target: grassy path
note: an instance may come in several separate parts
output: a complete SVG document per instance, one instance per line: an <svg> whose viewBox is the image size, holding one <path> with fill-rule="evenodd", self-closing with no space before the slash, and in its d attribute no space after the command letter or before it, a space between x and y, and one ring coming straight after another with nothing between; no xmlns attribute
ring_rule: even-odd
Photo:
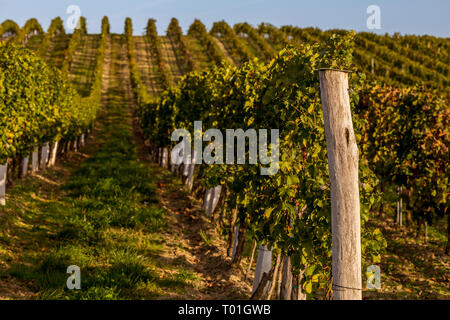
<svg viewBox="0 0 450 320"><path fill-rule="evenodd" d="M19 181L9 189L7 206L0 209L0 299L157 299L180 298L204 299L209 298L243 298L249 295L250 281L243 282L239 271L229 269L223 246L212 226L202 215L201 204L187 195L183 185L168 172L149 162L145 146L133 122L131 90L125 36L111 35L105 65L103 107L95 128L83 150L60 162L54 168ZM81 290L67 290L67 267L77 265L81 271Z"/></svg>
<svg viewBox="0 0 450 320"><path fill-rule="evenodd" d="M123 58L124 44L114 37L111 51L113 63L110 67L110 82L105 110L100 117L96 132L86 149L86 158L72 173L56 170L42 178L49 182L39 186L39 192L34 188L41 182L31 177L15 189L18 202L13 200L6 210L19 216L15 222L25 225L23 232L1 239L5 241L16 238L22 239L14 249L25 249L21 254L13 251L3 273L2 277L12 277L23 283L40 298L115 298L138 297L139 287L152 286L144 292L150 296L156 295L159 284L159 278L149 254L158 252L160 247L157 233L165 227L163 211L157 204L154 185L149 170L137 160L136 149L132 141L130 121L123 121L127 116L127 110L124 106L124 94L118 74ZM70 265L78 265L82 271L83 290L70 291L64 288L67 277L66 268ZM68 180L63 182L65 174L72 174ZM7 211L2 219L11 219ZM27 251L28 244L35 250ZM27 195L29 202L22 202Z"/></svg>

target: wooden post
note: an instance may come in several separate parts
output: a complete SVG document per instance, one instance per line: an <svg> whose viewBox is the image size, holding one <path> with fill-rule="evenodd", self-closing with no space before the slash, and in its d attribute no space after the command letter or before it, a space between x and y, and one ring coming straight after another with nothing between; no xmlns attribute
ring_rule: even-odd
<svg viewBox="0 0 450 320"><path fill-rule="evenodd" d="M319 73L322 105L326 137L331 194L332 240L332 267L334 300L360 300L362 296L361 257L360 214L358 168L358 151L353 128L348 89L348 73L343 71L327 69L321 69Z"/></svg>
<svg viewBox="0 0 450 320"><path fill-rule="evenodd" d="M47 166L48 157L49 153L49 144L48 142L44 144L44 145L41 149L41 155L40 168L43 170L45 170Z"/></svg>
<svg viewBox="0 0 450 320"><path fill-rule="evenodd" d="M261 280L263 273L269 273L271 269L272 265L272 250L268 250L267 246L260 245L258 253L257 264L256 266L254 279L252 293L254 293L258 287L259 284Z"/></svg>
<svg viewBox="0 0 450 320"><path fill-rule="evenodd" d="M245 237L246 229L245 224L239 224L237 228L237 233L235 238L236 240L236 245L234 249L234 253L232 257L231 264L232 265L236 266L240 265L241 259L242 259L242 255L245 244Z"/></svg>
<svg viewBox="0 0 450 320"><path fill-rule="evenodd" d="M85 145L85 134L82 134L80 137L80 147L84 147Z"/></svg>
<svg viewBox="0 0 450 320"><path fill-rule="evenodd" d="M31 173L34 174L38 171L38 148L36 147L32 154L32 168Z"/></svg>
<svg viewBox="0 0 450 320"><path fill-rule="evenodd" d="M235 231L237 218L238 208L239 207L234 207L236 208L232 209L232 213L230 223L230 231L229 236L227 240L227 256L231 256L232 252L233 240L233 236Z"/></svg>
<svg viewBox="0 0 450 320"><path fill-rule="evenodd" d="M7 170L7 160L6 163L4 165L0 165L0 204L1 206L5 206L6 204L6 190Z"/></svg>
<svg viewBox="0 0 450 320"><path fill-rule="evenodd" d="M403 202L402 204L403 200L402 202L403 198L402 197L403 189L401 185L400 190L400 219L399 223L400 221L400 226L402 226L403 225L402 220L403 220L402 218L402 214Z"/></svg>
<svg viewBox="0 0 450 320"><path fill-rule="evenodd" d="M71 143L72 142L68 141L66 143L66 150L65 154L66 152L66 156L67 158L70 154L71 148Z"/></svg>
<svg viewBox="0 0 450 320"><path fill-rule="evenodd" d="M304 271L305 270L301 271L299 275L294 276L294 280L293 282L295 286L292 291L292 300L306 300L306 294L302 292L301 280L303 279L303 275Z"/></svg>
<svg viewBox="0 0 450 320"><path fill-rule="evenodd" d="M183 165L182 172L182 176L187 177L189 174L190 165L185 163Z"/></svg>
<svg viewBox="0 0 450 320"><path fill-rule="evenodd" d="M246 271L244 278L244 280L246 280L251 269L254 257L254 255L256 248L257 243L255 239L253 242L253 244L249 264Z"/></svg>
<svg viewBox="0 0 450 320"><path fill-rule="evenodd" d="M281 286L280 299L283 300L291 300L292 289L293 275L292 273L290 257L288 256L284 256L283 261L282 280L280 286Z"/></svg>
<svg viewBox="0 0 450 320"><path fill-rule="evenodd" d="M182 167L182 161L184 157L184 144L183 147L180 149L173 149L170 151L170 155L172 166L172 171L178 176L180 175L180 171Z"/></svg>
<svg viewBox="0 0 450 320"><path fill-rule="evenodd" d="M169 151L169 161L171 173L172 172L174 173L176 169L176 165L175 162L177 161L176 157L173 157L172 152L171 148Z"/></svg>
<svg viewBox="0 0 450 320"><path fill-rule="evenodd" d="M210 190L210 194L206 208L206 216L209 217L210 217L214 209L213 208L214 199L215 195L215 188L211 188Z"/></svg>
<svg viewBox="0 0 450 320"><path fill-rule="evenodd" d="M204 210L208 217L209 209L210 200L213 194L213 188L209 188L211 189L206 190L204 198L203 206L203 210Z"/></svg>
<svg viewBox="0 0 450 320"><path fill-rule="evenodd" d="M29 156L25 156L22 160L21 164L20 173L21 178L23 178L27 176L28 170Z"/></svg>
<svg viewBox="0 0 450 320"><path fill-rule="evenodd" d="M232 262L235 258L235 257L237 249L238 242L239 236L240 226L238 225L235 229L233 245L232 256Z"/></svg>
<svg viewBox="0 0 450 320"><path fill-rule="evenodd" d="M284 263L284 259L282 259L280 263L280 268L278 272L277 286L276 299L281 300L281 286L283 274Z"/></svg>
<svg viewBox="0 0 450 320"><path fill-rule="evenodd" d="M206 213L206 216L209 217L214 213L215 209L216 208L220 198L222 187L221 185L216 186L216 187L209 189L205 192L205 195L203 207Z"/></svg>
<svg viewBox="0 0 450 320"><path fill-rule="evenodd" d="M168 159L169 155L168 150L167 148L163 148L162 151L162 167L167 168L168 168L168 163L169 157Z"/></svg>
<svg viewBox="0 0 450 320"><path fill-rule="evenodd" d="M208 217L212 215L214 212L218 204L220 197L222 189L222 187L223 186L219 185L215 187L214 186L212 196L210 209L208 213Z"/></svg>
<svg viewBox="0 0 450 320"><path fill-rule="evenodd" d="M280 268L281 257L281 253L279 253L276 260L275 267L273 275L272 281L269 292L267 298L267 300L271 300L272 295L276 286L276 282L278 277L279 268Z"/></svg>
<svg viewBox="0 0 450 320"><path fill-rule="evenodd" d="M195 164L197 157L198 156L196 151L193 152L194 155L191 162L188 166L188 177L186 181L186 184L189 191L192 191L193 186L194 182Z"/></svg>
<svg viewBox="0 0 450 320"><path fill-rule="evenodd" d="M52 145L50 156L49 162L49 166L54 166L56 163L57 154L59 142L58 141L54 141Z"/></svg>
<svg viewBox="0 0 450 320"><path fill-rule="evenodd" d="M397 204L397 217L396 221L399 226L402 226L402 190L402 186L401 186L397 188L397 193L398 197Z"/></svg>

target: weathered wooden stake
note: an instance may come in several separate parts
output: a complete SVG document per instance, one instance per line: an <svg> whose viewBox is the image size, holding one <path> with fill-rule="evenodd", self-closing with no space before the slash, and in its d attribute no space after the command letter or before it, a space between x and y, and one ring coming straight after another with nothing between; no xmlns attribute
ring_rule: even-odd
<svg viewBox="0 0 450 320"><path fill-rule="evenodd" d="M182 169L182 177L187 177L189 174L189 172L192 155L189 155L183 148L183 153L182 157L183 161L181 171Z"/></svg>
<svg viewBox="0 0 450 320"><path fill-rule="evenodd" d="M70 154L71 148L71 142L69 141L67 141L65 147L66 147L65 150L66 148L65 152L67 158Z"/></svg>
<svg viewBox="0 0 450 320"><path fill-rule="evenodd" d="M175 165L176 160L172 155L172 151L173 150L169 149L169 160L170 168L171 172L175 172L176 168L176 163Z"/></svg>
<svg viewBox="0 0 450 320"><path fill-rule="evenodd" d="M238 225L235 229L235 231L233 243L232 258L232 262L235 258L235 257L237 249L238 242L239 236L240 226Z"/></svg>
<svg viewBox="0 0 450 320"><path fill-rule="evenodd" d="M167 148L163 148L162 151L162 167L167 168L168 168L169 158L169 153Z"/></svg>
<svg viewBox="0 0 450 320"><path fill-rule="evenodd" d="M348 89L348 73L343 71L327 69L321 69L319 73L322 105L327 146L329 172L331 187L332 244L332 267L334 300L360 300L362 296L361 257L360 214L358 168L358 151L353 128Z"/></svg>
<svg viewBox="0 0 450 320"><path fill-rule="evenodd" d="M80 137L80 147L84 147L85 145L85 134L82 134Z"/></svg>
<svg viewBox="0 0 450 320"><path fill-rule="evenodd" d="M209 188L211 189L206 190L205 193L203 205L203 209L208 216L208 211L211 197L212 197L214 188Z"/></svg>
<svg viewBox="0 0 450 320"><path fill-rule="evenodd" d="M214 213L215 209L217 206L220 198L222 187L221 185L216 186L216 187L209 189L205 192L205 195L203 207L206 213L206 216L209 217Z"/></svg>
<svg viewBox="0 0 450 320"><path fill-rule="evenodd" d="M303 279L303 275L304 271L301 271L300 274L293 277L293 282L295 286L292 291L292 300L306 300L306 294L302 292L301 280Z"/></svg>
<svg viewBox="0 0 450 320"><path fill-rule="evenodd" d="M402 226L402 209L403 205L402 204L402 186L401 186L397 188L397 193L398 197L397 204L397 224L400 226Z"/></svg>
<svg viewBox="0 0 450 320"><path fill-rule="evenodd" d="M210 191L209 197L206 206L206 216L209 217L210 217L213 211L213 205L215 194L215 188L211 188Z"/></svg>
<svg viewBox="0 0 450 320"><path fill-rule="evenodd" d="M208 217L212 215L214 212L218 204L220 197L222 189L222 187L223 186L219 185L213 188L213 194L212 196L210 209L208 213Z"/></svg>
<svg viewBox="0 0 450 320"><path fill-rule="evenodd" d="M273 272L273 276L270 289L267 298L267 300L271 300L272 295L276 286L276 282L278 277L279 268L280 268L281 257L281 253L279 253L276 260L274 274Z"/></svg>
<svg viewBox="0 0 450 320"><path fill-rule="evenodd" d="M254 255L256 248L257 243L255 239L253 242L253 244L250 259L249 264L246 271L244 278L244 280L246 280L251 269L253 263Z"/></svg>
<svg viewBox="0 0 450 320"><path fill-rule="evenodd" d="M43 170L45 170L47 166L48 157L49 153L49 144L48 142L44 144L44 145L41 149L41 155L40 168Z"/></svg>
<svg viewBox="0 0 450 320"><path fill-rule="evenodd" d="M21 170L20 172L21 178L23 178L27 176L28 170L29 156L25 156L22 160L21 166Z"/></svg>
<svg viewBox="0 0 450 320"><path fill-rule="evenodd" d="M49 162L49 166L54 166L56 163L57 154L59 142L58 141L54 141L52 145L50 156Z"/></svg>
<svg viewBox="0 0 450 320"><path fill-rule="evenodd" d="M281 286L283 274L284 263L284 259L281 259L280 268L278 273L277 286L276 299L281 300Z"/></svg>
<svg viewBox="0 0 450 320"><path fill-rule="evenodd" d="M38 171L38 148L36 147L32 154L32 168L31 173L34 174Z"/></svg>
<svg viewBox="0 0 450 320"><path fill-rule="evenodd" d="M291 300L292 291L292 287L293 277L292 273L290 257L288 256L284 256L283 261L282 280L280 286L281 286L280 297L281 300Z"/></svg>
<svg viewBox="0 0 450 320"><path fill-rule="evenodd" d="M5 206L6 204L6 190L7 170L7 161L4 165L0 165L0 204L1 206Z"/></svg>
<svg viewBox="0 0 450 320"><path fill-rule="evenodd" d="M272 250L268 250L267 246L260 245L258 253L257 264L256 263L255 273L252 292L253 293L255 292L261 280L263 273L269 273L271 269L272 265Z"/></svg>
<svg viewBox="0 0 450 320"><path fill-rule="evenodd" d="M195 162L198 156L196 151L194 151L193 154L194 154L191 162L188 166L188 177L186 181L186 184L189 191L192 191L193 186L194 182L195 164Z"/></svg>

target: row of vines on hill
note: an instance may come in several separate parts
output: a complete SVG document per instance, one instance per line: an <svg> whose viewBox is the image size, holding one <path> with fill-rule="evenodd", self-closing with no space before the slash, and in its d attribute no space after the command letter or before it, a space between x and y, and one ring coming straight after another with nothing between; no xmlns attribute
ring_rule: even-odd
<svg viewBox="0 0 450 320"><path fill-rule="evenodd" d="M440 84L446 83L444 69L429 72L428 78L407 59L402 64L412 66L406 73L399 71L397 82L386 79L387 74L378 74L378 84L369 82L361 86L354 84L353 102L357 135L362 154L361 175L371 183L363 182L362 201L364 205L363 220L367 220L369 209L376 211L386 202L386 191L402 187L400 197L406 200L409 222L415 221L418 227L435 222L448 214L448 118L448 101L437 92L431 92L424 87L405 87L403 85L424 82ZM269 94L291 95L282 102L292 107L293 117L298 117L295 98L309 106L308 114L316 114L315 121L322 118L309 99L290 89L293 85L290 73L286 69L278 74L274 71L286 62L288 53L297 50L297 56L307 60L306 48L314 48L310 64L337 68L340 63L330 57L340 56L344 66L355 70L355 63L370 75L370 60L360 60L368 49L361 44L361 36L357 36L353 50L357 60L352 64L348 63L351 56L347 41L341 41L345 31L334 30L340 37L313 27L307 30L288 26L281 29L263 23L258 27L259 39L282 47L296 38L302 41L294 46L302 48L283 51L271 64L244 63L237 69L230 66L187 75L178 86L165 93L159 100L140 106L140 121L145 133L155 145L161 148L174 147L169 137L175 128L186 128L192 132L194 120L202 120L204 126L225 128L242 127L243 123L257 129L272 112L277 116L271 124L275 127L288 121L277 106L281 102L268 99ZM310 154L304 150L295 154L282 152L281 170L275 184L273 178L258 177L257 168L250 166L201 165L197 170L197 182L201 191L219 185L225 186L226 201L215 217L224 235L231 240L235 224L239 225L239 239L243 239L243 233L248 232L257 240L268 244L294 258L296 272L303 275L304 290L311 291L312 283L327 283L327 255L328 249L323 230L329 228L326 212L329 199L315 198L315 192L307 185L312 181L319 182L322 194L327 194L325 177L320 178L320 167L314 158L309 180L296 171L289 168L283 175L284 163L307 161ZM379 231L365 230L363 235L366 261L377 262L384 242ZM306 220L295 230L296 223L287 218L289 211L290 207L301 219L314 217L317 211L323 225ZM229 37L228 41L232 43L235 36L226 36L229 31L221 22L215 24L211 34ZM198 29L197 37L206 38L207 32L197 20L190 28L191 35ZM302 250L300 254L291 248L285 235L292 235L293 230L300 233L292 237ZM298 66L290 71L298 76L297 81L302 84L306 79L303 68ZM290 140L284 145L296 150L293 138L297 133L282 130ZM326 54L323 48L326 39L334 43L334 55ZM252 33L248 26L235 25L236 32ZM314 132L306 124L297 120L296 125L307 128L308 134ZM383 82L401 84L403 88L386 87ZM306 150L311 149L309 138L301 141ZM310 237L318 231L322 241ZM383 66L392 71L391 61ZM285 191L285 186L291 186L296 191ZM284 229L275 236L273 229ZM297 200L292 204L284 199ZM299 235L310 240L298 239ZM317 210L318 202L323 210ZM302 167L301 172L309 172Z"/></svg>
<svg viewBox="0 0 450 320"><path fill-rule="evenodd" d="M22 31L18 24L10 19L6 20L0 24L0 37L6 37L8 38L12 36L16 36L21 37Z"/></svg>
<svg viewBox="0 0 450 320"><path fill-rule="evenodd" d="M445 89L450 82L448 75L448 68L438 60L433 60L424 52L417 51L400 44L399 39L388 36L381 36L369 33L358 33L355 43L355 67L362 71L366 72L367 76L388 84L393 84L397 86L412 86L422 83L432 89L437 89L446 94ZM346 33L342 30L333 30L323 31L317 28L302 28L290 26L285 26L280 29L295 41L308 42L308 43L325 41L332 33Z"/></svg>
<svg viewBox="0 0 450 320"><path fill-rule="evenodd" d="M449 216L448 208L449 204L449 174L448 170L450 141L448 129L450 124L450 113L447 100L439 95L423 87L399 88L379 86L375 84L365 88L358 105L357 112L365 121L364 132L361 145L362 152L369 161L370 166L380 180L380 191L384 196L390 188L393 192L399 192L398 196L406 200L406 222L410 226L416 221L418 229L418 237L421 226L435 223L445 216ZM384 213L383 204L387 201L382 199L374 210ZM401 216L395 216L394 220L401 223ZM449 242L445 251L449 252ZM450 227L448 232L450 236Z"/></svg>
<svg viewBox="0 0 450 320"><path fill-rule="evenodd" d="M234 29L237 34L243 34L250 38L257 46L262 53L266 61L270 61L275 55L275 51L261 35L252 26L247 23L240 23L234 25Z"/></svg>
<svg viewBox="0 0 450 320"><path fill-rule="evenodd" d="M147 89L144 84L141 78L138 67L136 59L135 47L134 42L133 33L132 22L130 18L126 18L125 25L125 34L127 45L127 49L129 62L131 82L135 97L138 104L144 104L153 98L148 94Z"/></svg>
<svg viewBox="0 0 450 320"><path fill-rule="evenodd" d="M227 43L230 49L230 53L232 57L236 57L239 59L239 63L242 63L251 60L253 57L252 53L249 51L247 47L243 45L242 41L238 37L233 29L225 21L215 22L209 33L223 39L225 43Z"/></svg>
<svg viewBox="0 0 450 320"><path fill-rule="evenodd" d="M407 44L403 45L395 38L388 35L380 36L375 34L369 33L359 33L359 37L368 39L395 52L400 55L404 56L413 61L431 70L435 70L440 73L446 77L450 76L450 67L446 64L442 62L438 59L434 59L429 56L423 52L414 49ZM440 51L440 48L437 49Z"/></svg>
<svg viewBox="0 0 450 320"><path fill-rule="evenodd" d="M188 35L193 37L199 40L203 47L204 47L209 58L213 63L219 66L227 61L224 56L223 52L220 49L218 45L214 40L214 39L207 31L205 26L200 20L196 19L191 25L188 31Z"/></svg>
<svg viewBox="0 0 450 320"><path fill-rule="evenodd" d="M7 32L14 34L14 37L10 41L18 44L20 43L24 43L31 35L36 34L44 34L43 30L37 19L33 18L27 20L25 24L21 30L18 25L14 22L10 20L6 20L0 27L0 36Z"/></svg>
<svg viewBox="0 0 450 320"><path fill-rule="evenodd" d="M69 73L74 54L81 42L81 36L87 34L86 20L84 17L80 17L79 23L80 27L74 30L74 31L71 37L67 48L64 53L64 57L65 57L62 67L62 71L66 76Z"/></svg>
<svg viewBox="0 0 450 320"><path fill-rule="evenodd" d="M176 18L172 18L167 31L167 35L168 37L174 45L176 53L180 60L183 69L185 73L193 71L198 69L196 62L193 58L191 53L188 48L187 44L183 36L181 26L180 28L179 23Z"/></svg>
<svg viewBox="0 0 450 320"><path fill-rule="evenodd" d="M67 75L55 68L46 64L43 60L30 51L22 47L11 43L5 44L0 44L0 74L2 78L0 82L0 101L1 119L0 146L2 151L0 155L2 164L7 158L24 157L36 147L50 141L58 141L62 139L70 141L84 133L89 129L96 116L100 105L103 65L109 22L105 17L102 22L102 41L98 50L94 84L88 97L82 99L68 81ZM62 26L56 19L50 28L52 32ZM21 64L14 63L21 60Z"/></svg>
<svg viewBox="0 0 450 320"><path fill-rule="evenodd" d="M148 39L150 45L152 56L152 60L156 63L158 70L160 78L162 88L168 88L173 80L169 77L168 67L162 57L162 46L161 41L157 33L156 23L156 19L149 19L146 30L146 35Z"/></svg>
<svg viewBox="0 0 450 320"><path fill-rule="evenodd" d="M368 86L361 95L361 102L357 110L358 114L366 120L364 141L361 146L372 168L381 181L380 190L384 196L378 207L373 209L383 213L390 194L397 194L399 207L393 219L402 224L402 200L405 200L406 221L411 227L415 221L419 233L421 226L425 225L425 236L427 225L439 222L443 216L448 216L448 171L445 165L448 161L449 136L448 93L442 90L450 80L446 75L446 69L437 61L434 66L422 67L420 62L426 61L424 48L405 46L408 42L399 49L401 36L380 36L373 34L359 33L356 39L354 56L355 62L353 69L366 72L368 78L376 79L378 83ZM307 43L322 42L331 31L324 32L316 28L303 29L286 25L282 30L296 39ZM413 57L417 62L405 58L401 53ZM446 251L450 250L449 240Z"/></svg>
<svg viewBox="0 0 450 320"><path fill-rule="evenodd" d="M44 58L46 54L50 45L51 40L55 35L60 34L65 34L65 30L64 28L62 18L58 17L52 20L48 29L44 36L44 38L40 46L38 51L38 55Z"/></svg>
<svg viewBox="0 0 450 320"><path fill-rule="evenodd" d="M216 67L208 71L191 73L185 76L176 87L164 93L159 99L146 104L139 104L137 111L143 131L153 144L160 148L172 148L175 144L169 139L176 128L184 128L194 136L194 121L202 120L204 130L208 128L279 129L280 162L276 175L260 175L261 165L215 163L211 165L200 164L196 173L196 188L202 191L221 184L226 195L213 218L224 236L232 238L235 225L239 225L239 242L234 261L238 263L246 233L258 242L269 246L278 254L291 258L293 273L299 276L303 290L309 294L320 289L329 291L331 283L331 239L329 187L326 146L321 113L317 68L324 67L345 68L351 61L351 41L345 37L333 37L325 45L303 46L298 48L290 47L284 50L268 65L252 61L244 63L238 68L232 66ZM360 163L362 215L363 224L367 220L369 209L377 200L378 195L374 191L378 181L364 159ZM379 263L379 254L385 243L380 231L363 228L363 255L365 264ZM221 150L213 148L212 154L219 157ZM361 130L362 122L357 119L357 129ZM352 101L358 101L355 94Z"/></svg>

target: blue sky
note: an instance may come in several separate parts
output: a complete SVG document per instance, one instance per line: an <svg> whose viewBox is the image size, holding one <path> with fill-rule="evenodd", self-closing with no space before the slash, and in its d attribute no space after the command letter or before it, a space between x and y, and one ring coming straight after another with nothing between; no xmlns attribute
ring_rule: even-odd
<svg viewBox="0 0 450 320"><path fill-rule="evenodd" d="M369 31L366 26L367 15L366 10L368 6L374 4L379 6L381 10L381 30L372 30L378 33L427 34L450 38L450 0L372 0L368 1L364 0L248 0L122 0L52 0L0 0L0 21L7 19L13 19L22 26L27 19L33 17L37 18L45 29L48 27L51 19L59 15L64 21L70 16L66 12L68 5L78 5L88 22L89 33L99 33L101 19L105 14L110 18L112 32L123 33L124 19L128 16L132 18L135 34L142 34L149 17L156 18L159 34L164 33L172 17L178 18L185 33L195 18L201 19L209 29L213 22L224 19L231 24L245 21L255 25L265 21L278 26L291 24L303 27L313 26L323 29L338 28L353 29L357 31Z"/></svg>

